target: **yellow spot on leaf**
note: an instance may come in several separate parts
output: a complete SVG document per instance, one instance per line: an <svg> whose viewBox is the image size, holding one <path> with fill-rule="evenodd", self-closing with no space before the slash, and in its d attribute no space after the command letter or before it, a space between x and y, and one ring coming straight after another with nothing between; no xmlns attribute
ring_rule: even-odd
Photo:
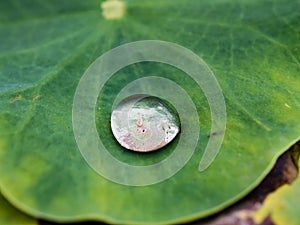
<svg viewBox="0 0 300 225"><path fill-rule="evenodd" d="M14 102L18 100L22 99L22 95L20 94L18 94L14 96L9 99L10 102Z"/></svg>
<svg viewBox="0 0 300 225"><path fill-rule="evenodd" d="M270 128L264 124L260 121L259 120L255 120L255 122L267 131L271 131L271 128Z"/></svg>
<svg viewBox="0 0 300 225"><path fill-rule="evenodd" d="M285 104L285 105L287 108L291 108L291 106L286 103Z"/></svg>
<svg viewBox="0 0 300 225"><path fill-rule="evenodd" d="M33 97L33 101L37 100L40 96L39 94L35 94Z"/></svg>
<svg viewBox="0 0 300 225"><path fill-rule="evenodd" d="M119 19L123 17L125 13L125 4L123 1L119 0L108 0L106 1L105 1L101 4L102 12L103 17L108 20L114 20Z"/></svg>

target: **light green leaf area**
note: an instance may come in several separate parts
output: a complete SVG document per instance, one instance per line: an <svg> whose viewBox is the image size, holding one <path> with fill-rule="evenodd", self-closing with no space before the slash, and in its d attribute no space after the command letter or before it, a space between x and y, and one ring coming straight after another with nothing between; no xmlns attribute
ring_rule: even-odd
<svg viewBox="0 0 300 225"><path fill-rule="evenodd" d="M273 222L278 225L286 225L284 224L296 225L300 224L299 212L300 192L300 181L299 177L290 185L286 184L274 192L267 196L266 200L263 202L263 206L256 212L254 218L257 223L259 223L269 216L270 216ZM298 145L298 151L300 148ZM300 160L299 163L300 166Z"/></svg>
<svg viewBox="0 0 300 225"><path fill-rule="evenodd" d="M279 155L300 138L300 13L299 1L277 0L270 1L250 0L237 1L227 0L148 0L126 0L126 13L121 20L107 20L103 18L99 0L44 1L40 0L0 1L0 188L4 196L18 208L34 216L60 221L70 221L92 219L122 224L183 222L207 216L224 208L241 198L256 186L268 172ZM76 144L72 128L72 105L76 87L83 73L94 60L108 50L128 42L149 39L170 41L190 49L202 58L213 71L223 91L227 109L227 130L210 131L211 120L209 106L201 89L183 72L166 65L155 63L141 63L124 68L109 80L99 96L95 112L98 132L108 150L118 159L133 165L147 165L166 158L176 146L178 138L164 149L150 154L140 154L127 151L119 146L111 133L109 121L113 99L126 84L139 77L154 75L172 79L187 91L196 105L201 123L199 142L194 155L184 168L171 178L155 185L140 187L125 186L111 182L94 172L83 159ZM198 171L199 162L209 139L223 132L225 136L220 152L209 168L203 172Z"/></svg>
<svg viewBox="0 0 300 225"><path fill-rule="evenodd" d="M21 224L24 225L38 225L37 220L34 219L28 216L17 210L11 205L6 201L2 195L0 195L0 224L11 225Z"/></svg>

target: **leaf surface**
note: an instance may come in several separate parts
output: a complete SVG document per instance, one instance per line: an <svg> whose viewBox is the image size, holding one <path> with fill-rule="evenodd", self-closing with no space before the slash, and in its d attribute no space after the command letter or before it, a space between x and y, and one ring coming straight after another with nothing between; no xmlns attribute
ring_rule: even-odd
<svg viewBox="0 0 300 225"><path fill-rule="evenodd" d="M263 1L196 0L126 1L126 15L120 20L105 20L101 14L100 2L96 0L49 1L16 0L0 2L0 190L17 207L34 216L61 221L92 219L118 223L151 223L182 222L207 216L224 208L241 198L258 184L274 164L277 157L300 138L300 132L300 62L300 3L296 1L281 0ZM227 128L225 132L225 138L219 153L212 165L201 174L198 170L199 162L209 138L212 138L209 106L201 89L181 71L165 65L150 63L133 65L120 71L108 81L98 99L96 110L96 124L100 136L112 155L125 162L135 165L145 165L165 159L176 146L176 141L157 153L145 155L131 153L121 148L116 142L111 132L109 123L112 101L124 85L137 78L150 75L168 78L180 84L191 97L197 108L201 123L201 129L198 146L192 158L185 167L174 176L164 182L144 187L123 186L109 181L100 176L89 167L79 152L72 130L72 105L76 87L83 73L94 60L108 50L128 42L148 39L174 42L190 49L202 58L213 71L223 91L227 109Z"/></svg>

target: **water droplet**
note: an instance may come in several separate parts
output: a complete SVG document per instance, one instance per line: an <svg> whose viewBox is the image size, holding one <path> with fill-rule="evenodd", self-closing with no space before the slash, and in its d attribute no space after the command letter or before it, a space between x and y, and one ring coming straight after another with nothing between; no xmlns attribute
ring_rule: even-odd
<svg viewBox="0 0 300 225"><path fill-rule="evenodd" d="M159 98L150 96L144 97L146 96L135 95L127 98L120 102L113 111L111 117L111 128L114 136L120 145L130 150L141 152L147 152L157 150L163 147L173 140L179 132L180 126L179 118L176 110L171 105Z"/></svg>

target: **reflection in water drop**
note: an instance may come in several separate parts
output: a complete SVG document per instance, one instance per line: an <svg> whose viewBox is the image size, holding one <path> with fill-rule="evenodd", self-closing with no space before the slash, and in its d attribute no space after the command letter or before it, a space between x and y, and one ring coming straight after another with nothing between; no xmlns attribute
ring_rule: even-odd
<svg viewBox="0 0 300 225"><path fill-rule="evenodd" d="M178 115L174 108L162 100L156 97L142 97L137 95L135 96L130 96L119 103L113 111L111 117L111 126L113 134L120 145L131 150L141 152L147 152L159 149L166 145L175 138L179 131L180 123Z"/></svg>

